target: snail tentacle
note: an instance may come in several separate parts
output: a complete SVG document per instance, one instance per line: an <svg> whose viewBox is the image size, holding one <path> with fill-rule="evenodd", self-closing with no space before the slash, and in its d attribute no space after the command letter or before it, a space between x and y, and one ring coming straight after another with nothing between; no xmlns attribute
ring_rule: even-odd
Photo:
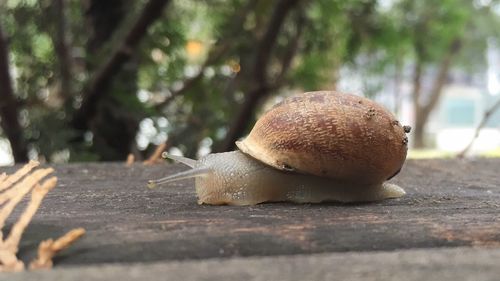
<svg viewBox="0 0 500 281"><path fill-rule="evenodd" d="M148 187L153 188L159 185L171 182L195 177L204 176L212 172L211 168L207 168L199 167L200 168L196 168L182 172L162 178L154 180L149 180L148 183Z"/></svg>
<svg viewBox="0 0 500 281"><path fill-rule="evenodd" d="M165 158L166 158L179 162L188 166L192 168L195 166L197 161L196 160L185 157L173 155L170 155L166 153L165 153L161 156Z"/></svg>

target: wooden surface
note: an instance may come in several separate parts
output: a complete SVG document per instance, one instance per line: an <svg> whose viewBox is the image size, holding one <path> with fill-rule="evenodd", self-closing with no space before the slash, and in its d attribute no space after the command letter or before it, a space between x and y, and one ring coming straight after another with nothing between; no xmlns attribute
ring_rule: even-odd
<svg viewBox="0 0 500 281"><path fill-rule="evenodd" d="M345 280L368 281L378 280L383 281L420 281L424 280L437 281L498 281L500 274L499 262L500 258L500 249L481 250L466 248L454 248L450 249L409 250L389 252L335 253L306 255L217 259L161 262L149 263L91 265L83 267L60 267L52 271L40 272L31 272L20 274L11 274L4 279L10 281L47 281L62 280L81 281L96 280L102 281L115 280L125 281L136 280L153 280L186 281L191 280L236 281L240 280L265 281L274 281Z"/></svg>
<svg viewBox="0 0 500 281"><path fill-rule="evenodd" d="M482 159L478 160L430 160L408 161L400 174L391 181L403 186L408 194L403 198L368 204L308 204L302 205L283 203L264 204L250 207L197 205L193 180L185 180L153 191L146 188L146 181L185 169L179 165L161 165L148 167L138 164L127 168L123 163L105 164L75 164L55 166L60 181L58 185L47 197L24 235L19 254L27 262L34 256L40 240L61 235L72 228L83 227L88 231L83 239L55 259L56 268L63 269L69 266L83 268L111 263L163 263L221 258L276 256L307 255L318 253L336 253L336 257L345 252L400 251L404 249L454 247L476 247L494 249L493 258L500 264L498 252L500 248L500 159ZM14 218L9 218L6 229L11 226ZM13 171L11 166L0 171ZM17 207L16 215L22 210ZM422 258L421 253L414 258Z"/></svg>

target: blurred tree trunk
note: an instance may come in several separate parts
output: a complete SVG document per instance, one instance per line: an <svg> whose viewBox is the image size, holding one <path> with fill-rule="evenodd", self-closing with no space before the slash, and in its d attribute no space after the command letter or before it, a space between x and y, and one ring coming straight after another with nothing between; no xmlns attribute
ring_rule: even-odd
<svg viewBox="0 0 500 281"><path fill-rule="evenodd" d="M55 35L53 39L54 48L57 55L61 85L61 90L60 95L64 102L73 97L71 84L72 78L72 70L73 62L70 51L70 45L68 41L67 26L66 0L54 0L54 11L53 13L56 17L56 22Z"/></svg>
<svg viewBox="0 0 500 281"><path fill-rule="evenodd" d="M422 76L423 60L421 56L417 51L416 61L413 73L413 89L412 98L415 118L415 122L413 130L414 142L413 146L416 148L421 148L424 146L423 129L423 125L422 120L417 120L421 117L420 110L420 98L421 92Z"/></svg>
<svg viewBox="0 0 500 281"><path fill-rule="evenodd" d="M414 139L414 148L421 148L425 147L425 127L430 115L437 104L442 93L442 89L446 82L448 77L450 67L454 59L460 50L462 45L462 41L459 37L451 41L448 51L439 65L437 76L433 83L427 102L423 103L420 98L421 94L421 79L423 62L417 56L417 60L414 75L414 84L413 97L415 117L415 124L413 133Z"/></svg>
<svg viewBox="0 0 500 281"><path fill-rule="evenodd" d="M119 94L131 95L132 96L136 94L137 67L136 63L132 61L127 61L122 68L116 69L115 77L108 87L100 87L93 90L101 96L100 100L92 105L94 111L92 115L88 115L82 120L88 127L93 134L93 152L97 153L104 161L125 159L135 138L135 133L138 127L138 121L128 117L126 112L113 96ZM90 37L87 43L87 65L89 73L96 73L102 62L102 58L93 54L102 54L102 50L109 46L111 40L114 34L127 15L126 2L119 0L89 0L86 13L87 21L90 32ZM88 99L82 104L82 107L86 106Z"/></svg>
<svg viewBox="0 0 500 281"><path fill-rule="evenodd" d="M398 117L400 117L401 105L402 101L401 92L401 86L403 82L403 58L400 52L399 51L396 55L395 60L395 65L394 63L395 70L393 79L394 85L394 114Z"/></svg>
<svg viewBox="0 0 500 281"><path fill-rule="evenodd" d="M221 151L227 151L233 149L235 145L235 141L242 136L253 119L252 117L256 109L264 97L266 97L276 85L270 85L269 79L268 75L272 52L276 44L277 38L285 20L288 15L300 0L280 0L275 6L266 30L257 48L253 69L253 83L249 83L255 85L254 89L248 92L245 96L243 104L231 123L226 136L221 146L216 150ZM285 63L282 64L282 70L280 76L282 78L288 69L290 62L294 55L290 57L285 57Z"/></svg>
<svg viewBox="0 0 500 281"><path fill-rule="evenodd" d="M2 128L10 143L15 162L28 162L27 150L27 146L23 136L23 132L18 118L19 112L18 103L15 98L10 75L9 68L8 49L6 39L3 33L2 27L0 25L0 116Z"/></svg>
<svg viewBox="0 0 500 281"><path fill-rule="evenodd" d="M86 15L91 33L87 48L89 59L88 64L89 72L93 74L83 93L82 105L75 113L73 117L73 127L83 133L89 129L93 134L93 150L101 156L101 160L124 160L133 148L140 118L139 114L130 108L130 104L140 104L136 97L137 89L137 64L134 58L134 50L140 41L147 33L147 28L162 15L163 7L170 1L166 0L150 0L144 7L143 11L122 40L113 45L111 53L107 58L97 57L89 57L93 54L102 53L101 50L109 45L113 36L130 12L126 7L134 7L130 3L118 0L88 0ZM120 104L117 100L127 100L127 104ZM98 60L104 60L104 63L97 63Z"/></svg>

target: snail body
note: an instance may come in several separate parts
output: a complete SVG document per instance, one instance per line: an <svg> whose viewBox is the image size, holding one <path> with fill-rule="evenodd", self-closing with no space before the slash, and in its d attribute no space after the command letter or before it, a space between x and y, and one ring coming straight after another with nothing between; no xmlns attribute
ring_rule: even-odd
<svg viewBox="0 0 500 281"><path fill-rule="evenodd" d="M195 185L199 203L213 204L250 205L266 202L285 201L301 203L314 203L326 201L355 202L372 201L401 197L406 193L399 186L384 182L399 172L406 158L407 144L406 133L410 130L400 125L391 113L372 101L362 97L334 92L320 91L292 96L275 106L258 120L247 138L236 143L240 151L210 154L198 160L175 156L166 156L194 168L150 183L163 183L185 178L195 177Z"/></svg>

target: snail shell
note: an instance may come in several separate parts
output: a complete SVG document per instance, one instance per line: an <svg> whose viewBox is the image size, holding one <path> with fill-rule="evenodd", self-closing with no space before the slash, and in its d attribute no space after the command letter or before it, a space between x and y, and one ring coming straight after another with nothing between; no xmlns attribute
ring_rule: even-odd
<svg viewBox="0 0 500 281"><path fill-rule="evenodd" d="M364 184L381 183L398 173L404 163L407 152L407 139L405 130L390 112L373 101L359 96L329 91L315 91L293 96L276 105L258 120L248 136L243 140L235 143L241 151L276 169L332 178L340 181Z"/></svg>

